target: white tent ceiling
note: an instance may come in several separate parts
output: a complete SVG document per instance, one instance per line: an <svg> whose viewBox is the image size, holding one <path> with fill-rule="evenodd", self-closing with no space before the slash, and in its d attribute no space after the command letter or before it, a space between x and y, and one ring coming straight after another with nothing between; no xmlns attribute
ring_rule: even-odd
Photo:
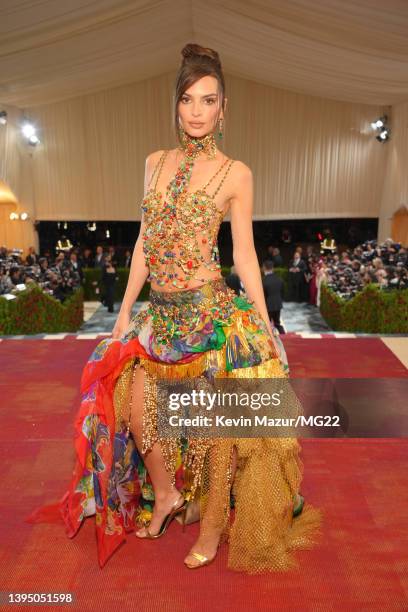
<svg viewBox="0 0 408 612"><path fill-rule="evenodd" d="M284 89L342 101L389 105L408 100L408 0L206 0L0 0L0 103L28 107L52 102L156 76L177 69L182 46L189 41L215 48L219 53L226 73Z"/></svg>

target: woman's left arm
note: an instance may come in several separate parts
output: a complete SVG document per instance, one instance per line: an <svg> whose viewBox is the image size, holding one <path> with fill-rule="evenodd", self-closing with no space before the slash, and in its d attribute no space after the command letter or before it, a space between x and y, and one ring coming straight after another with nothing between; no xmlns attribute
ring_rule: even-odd
<svg viewBox="0 0 408 612"><path fill-rule="evenodd" d="M253 201L253 177L251 169L242 162L237 161L234 175L234 192L230 200L231 228L233 243L233 258L236 271L244 286L247 297L252 302L264 321L273 340L272 327L268 314L264 294L260 269L254 244L252 223Z"/></svg>

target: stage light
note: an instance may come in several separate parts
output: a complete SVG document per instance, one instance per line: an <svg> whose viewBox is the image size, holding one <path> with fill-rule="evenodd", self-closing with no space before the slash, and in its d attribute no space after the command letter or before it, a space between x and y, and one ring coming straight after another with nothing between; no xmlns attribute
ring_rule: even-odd
<svg viewBox="0 0 408 612"><path fill-rule="evenodd" d="M5 125L7 122L7 112L5 111L0 111L0 124Z"/></svg>
<svg viewBox="0 0 408 612"><path fill-rule="evenodd" d="M106 238L110 238L110 232L108 228L106 231Z"/></svg>
<svg viewBox="0 0 408 612"><path fill-rule="evenodd" d="M10 212L9 219L12 220L16 220L21 219L19 220L26 221L29 217L29 216L27 212L24 212L20 214L18 213L12 212L11 214Z"/></svg>
<svg viewBox="0 0 408 612"><path fill-rule="evenodd" d="M64 226L63 226L65 230L66 230L68 226L67 227L67 222L64 222Z"/></svg>
<svg viewBox="0 0 408 612"><path fill-rule="evenodd" d="M384 115L375 121L371 123L371 127L376 131L379 132L376 137L377 140L382 143L386 142L390 138L391 131L389 127L387 127L388 116Z"/></svg>
<svg viewBox="0 0 408 612"><path fill-rule="evenodd" d="M35 133L35 129L33 125L27 122L22 126L22 130L23 134L27 139L34 135Z"/></svg>
<svg viewBox="0 0 408 612"><path fill-rule="evenodd" d="M36 133L36 129L34 125L30 122L26 121L22 126L21 130L30 145L35 146L40 143L40 141Z"/></svg>
<svg viewBox="0 0 408 612"><path fill-rule="evenodd" d="M388 119L387 115L385 115L381 117L374 122L371 123L371 127L375 130L377 130L381 128L386 124Z"/></svg>
<svg viewBox="0 0 408 612"><path fill-rule="evenodd" d="M385 128L380 134L376 136L376 139L380 142L385 142L389 139L390 135L391 132L389 128Z"/></svg>
<svg viewBox="0 0 408 612"><path fill-rule="evenodd" d="M96 223L94 222L93 221L91 225L91 222L88 222L87 225L87 229L92 232L96 231Z"/></svg>

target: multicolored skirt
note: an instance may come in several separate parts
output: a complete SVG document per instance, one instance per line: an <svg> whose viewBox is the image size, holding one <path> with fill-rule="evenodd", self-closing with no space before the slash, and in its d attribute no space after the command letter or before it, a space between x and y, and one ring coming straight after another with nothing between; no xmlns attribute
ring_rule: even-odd
<svg viewBox="0 0 408 612"><path fill-rule="evenodd" d="M82 399L75 423L76 464L69 488L58 503L42 507L25 519L31 522L50 521L62 516L69 538L77 533L85 517L95 515L99 565L103 566L129 533L149 521L154 501L154 494L142 457L156 443L160 443L167 468L175 485L200 505L201 533L215 528L222 530L222 538L229 543L228 568L250 573L285 570L298 565L292 550L313 547L320 532L321 512L306 503L301 514L293 518L294 499L299 491L303 473L299 442L294 438L159 438L157 427L157 382L162 379L219 378L255 378L288 377L287 362L283 347L279 354L259 313L245 297L237 296L220 277L195 289L172 292L150 291L149 300L132 319L122 339L106 338L97 345L84 368L81 380ZM144 369L143 422L143 449L138 453L127 419L134 371L138 366ZM232 456L235 451L237 468L233 482L231 476Z"/></svg>

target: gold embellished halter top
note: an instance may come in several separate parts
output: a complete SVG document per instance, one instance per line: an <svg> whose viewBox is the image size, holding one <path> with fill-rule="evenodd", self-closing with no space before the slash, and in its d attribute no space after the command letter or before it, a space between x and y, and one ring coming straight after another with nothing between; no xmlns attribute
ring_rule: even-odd
<svg viewBox="0 0 408 612"><path fill-rule="evenodd" d="M206 283L209 279L198 276L199 269L203 267L214 272L221 268L217 243L219 228L226 212L215 206L215 198L235 160L226 159L218 170L202 188L190 193L186 189L178 193L176 200L171 197L171 185L179 185L184 177L176 173L175 178L168 184L165 195L157 190L158 179L169 151L165 150L159 159L148 185L148 189L141 205L145 221L145 229L142 239L146 266L150 269L147 281L154 281L160 286L170 286L182 289L187 288L190 280L199 280ZM211 196L206 189L221 172L223 177ZM149 188L154 178L154 186Z"/></svg>

